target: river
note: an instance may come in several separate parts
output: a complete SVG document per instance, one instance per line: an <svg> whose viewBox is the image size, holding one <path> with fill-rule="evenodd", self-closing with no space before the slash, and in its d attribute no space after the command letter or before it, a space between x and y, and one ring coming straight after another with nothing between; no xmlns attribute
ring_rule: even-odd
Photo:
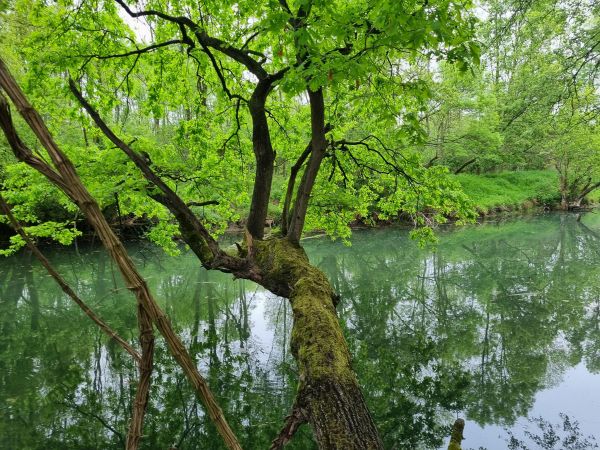
<svg viewBox="0 0 600 450"><path fill-rule="evenodd" d="M588 213L579 222L574 215L552 214L440 231L437 249L419 249L403 228L355 231L350 247L321 237L303 241L311 260L328 274L342 300L338 310L364 392L388 449L435 449L447 446L450 425L457 416L466 418L464 449L478 450L591 448L600 425L600 214ZM136 375L131 359L96 329L27 252L0 260L0 448L5 450L122 449ZM265 449L277 434L293 400L297 371L289 351L290 309L285 301L248 282L203 270L191 253L171 258L147 243L129 244L132 255L216 393L228 419L245 449ZM142 449L219 449L222 443L162 343L157 346L156 366ZM101 247L48 249L47 256L89 305L127 340L136 341L135 302ZM309 429L302 427L289 449L315 449Z"/></svg>

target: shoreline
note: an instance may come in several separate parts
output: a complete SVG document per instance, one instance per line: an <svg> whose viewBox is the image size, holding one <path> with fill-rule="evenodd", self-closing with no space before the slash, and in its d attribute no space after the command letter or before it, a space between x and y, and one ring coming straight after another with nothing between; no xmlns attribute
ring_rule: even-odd
<svg viewBox="0 0 600 450"><path fill-rule="evenodd" d="M593 211L600 206L595 204L576 210L563 210L556 206L552 207L545 205L538 205L530 200L517 207L498 206L487 210L478 209L478 216L474 223L481 224L506 220L522 217L533 217L541 214L556 213L581 214ZM399 218L395 220L381 220L372 225L357 220L349 224L351 230L372 230L394 227L409 229L413 228L412 222ZM148 226L141 224L120 231L118 225L113 228L124 242L151 242L145 235ZM94 233L87 233L85 222L81 222L83 235L76 238L70 246L87 245L93 245L97 238ZM0 223L0 249L8 247L10 241L12 229L5 224ZM239 223L231 223L224 232L222 236L229 238L243 233L244 227ZM307 231L302 239L309 239L327 235L323 230L315 229ZM57 245L50 239L39 239L38 244L41 248ZM454 221L450 219L445 223L438 226L445 229L457 226ZM274 226L271 230L278 230Z"/></svg>

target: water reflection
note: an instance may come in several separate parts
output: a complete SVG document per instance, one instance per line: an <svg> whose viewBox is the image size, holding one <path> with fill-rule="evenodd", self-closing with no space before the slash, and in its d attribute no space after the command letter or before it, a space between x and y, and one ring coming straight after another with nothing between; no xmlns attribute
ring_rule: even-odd
<svg viewBox="0 0 600 450"><path fill-rule="evenodd" d="M579 364L595 375L600 371L600 220L593 214L579 222L569 215L552 215L443 233L437 252L418 250L403 230L391 229L357 232L350 248L322 239L308 239L305 244L313 262L326 271L343 300L338 308L365 393L388 448L437 448L448 438L448 427L457 413L466 415L468 424L511 426L518 418L528 414L540 390L560 384L568 369ZM39 266L26 254L0 262L0 447L11 449L121 449L136 379L135 366L70 303ZM131 247L146 277L214 389L245 449L266 448L276 434L294 397L296 370L288 349L291 315L287 303L248 282L202 270L192 255L169 259L150 246ZM143 448L220 449L221 442L164 346L159 345ZM124 288L115 269L100 250L79 248L78 252L61 250L48 255L79 293L117 332L134 343L136 333L134 301ZM303 429L289 448L314 449L309 430Z"/></svg>

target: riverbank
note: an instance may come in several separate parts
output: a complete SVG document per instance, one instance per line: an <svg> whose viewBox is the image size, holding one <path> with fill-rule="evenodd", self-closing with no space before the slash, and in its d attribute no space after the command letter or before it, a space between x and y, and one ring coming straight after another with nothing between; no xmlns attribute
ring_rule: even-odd
<svg viewBox="0 0 600 450"><path fill-rule="evenodd" d="M533 171L511 171L479 175L473 174L460 174L455 176L462 186L464 191L473 202L480 216L484 217L500 213L529 210L542 208L547 210L556 209L560 203L560 196L557 172L552 170L537 170Z"/></svg>
<svg viewBox="0 0 600 450"><path fill-rule="evenodd" d="M474 204L480 220L485 220L493 217L518 214L526 214L557 209L560 203L560 193L558 187L558 174L552 170L534 170L532 171L509 171L485 174L465 174L453 175L461 185L464 191ZM127 240L142 238L152 224L148 221L138 220L120 220L114 216L112 221L120 234ZM0 243L2 247L6 246L10 232L9 228L0 224ZM228 231L233 233L240 232L244 227L244 222L230 223ZM402 215L394 221L376 222L376 227L403 223ZM277 212L273 211L268 223L275 228L279 226ZM372 227L360 219L351 224L352 228L359 228ZM85 236L89 233L93 234L83 221L78 226ZM591 203L597 203L600 199L600 194L595 192L589 195ZM406 221L407 226L412 224Z"/></svg>

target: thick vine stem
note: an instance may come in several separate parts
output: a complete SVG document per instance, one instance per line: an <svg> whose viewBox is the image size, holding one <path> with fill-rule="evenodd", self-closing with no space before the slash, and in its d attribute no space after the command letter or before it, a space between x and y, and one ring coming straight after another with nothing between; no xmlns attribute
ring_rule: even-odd
<svg viewBox="0 0 600 450"><path fill-rule="evenodd" d="M44 175L50 172L57 173L61 183L55 183L52 177L47 176L49 180L63 190L81 210L100 238L103 244L118 267L128 289L133 292L138 302L148 315L166 341L169 350L192 384L198 396L204 404L210 417L228 448L235 450L241 450L241 446L226 420L222 411L205 380L199 372L196 365L180 339L174 331L170 322L150 292L147 285L134 264L121 241L117 237L104 217L97 203L82 183L73 164L57 145L38 112L32 107L1 59L0 60L0 85L15 105L23 118L46 150L54 166L46 165L47 170L43 171L32 165ZM0 108L0 124L7 136L15 136L20 143L8 108ZM9 138L9 143L16 157L22 160L22 149L14 146ZM62 188L63 184L67 189Z"/></svg>
<svg viewBox="0 0 600 450"><path fill-rule="evenodd" d="M142 358L138 367L139 375L139 379L135 397L132 406L132 416L129 426L126 443L126 450L137 450L142 437L143 425L148 403L151 384L151 377L153 369L154 348L155 342L151 317L147 312L142 304L139 301L137 307L138 325L140 334L139 337L140 346L142 350Z"/></svg>

